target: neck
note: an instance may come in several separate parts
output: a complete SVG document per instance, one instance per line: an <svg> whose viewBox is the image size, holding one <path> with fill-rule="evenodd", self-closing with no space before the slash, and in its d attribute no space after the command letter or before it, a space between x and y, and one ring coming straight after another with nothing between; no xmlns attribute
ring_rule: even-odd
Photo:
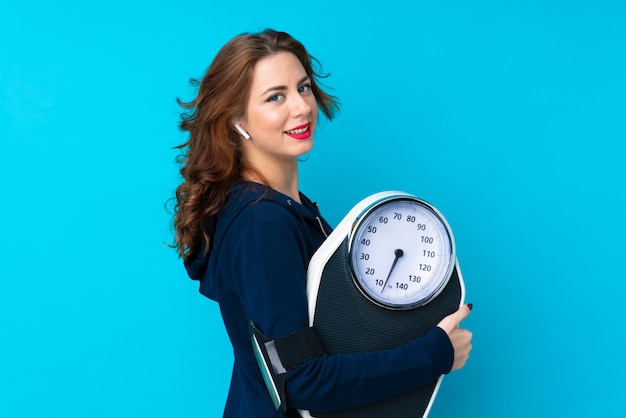
<svg viewBox="0 0 626 418"><path fill-rule="evenodd" d="M258 173L250 172L243 177L247 180L263 183L267 183L267 185L273 189L290 197L299 203L301 203L298 184L298 169L297 160L292 164L278 165L274 164L270 165L265 165L262 170L254 166L254 170Z"/></svg>
<svg viewBox="0 0 626 418"><path fill-rule="evenodd" d="M300 198L298 184L298 176L296 171L295 175L289 178L283 178L271 181L271 187L280 192L290 197L299 203L301 203Z"/></svg>

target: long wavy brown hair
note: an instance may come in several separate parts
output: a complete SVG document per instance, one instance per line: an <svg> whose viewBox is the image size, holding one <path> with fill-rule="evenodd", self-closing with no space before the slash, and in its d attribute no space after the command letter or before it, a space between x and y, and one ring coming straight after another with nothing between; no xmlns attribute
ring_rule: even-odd
<svg viewBox="0 0 626 418"><path fill-rule="evenodd" d="M192 84L198 88L197 96L189 102L177 101L183 109L180 125L181 130L190 132L188 141L176 147L181 150L178 161L181 165L180 173L184 181L176 188L173 225L175 232L175 247L183 260L199 252L204 248L205 255L210 251L213 232L208 219L219 212L225 203L227 191L236 183L243 180L243 173L254 171L241 158L241 137L233 128L234 122L244 116L254 67L259 60L282 51L291 52L299 59L311 81L312 90L318 106L328 119L332 120L339 106L337 99L320 88L320 79L329 76L321 72L320 62L309 54L303 45L287 33L267 29L258 33L245 33L237 36L224 45L215 57L201 81L191 80Z"/></svg>

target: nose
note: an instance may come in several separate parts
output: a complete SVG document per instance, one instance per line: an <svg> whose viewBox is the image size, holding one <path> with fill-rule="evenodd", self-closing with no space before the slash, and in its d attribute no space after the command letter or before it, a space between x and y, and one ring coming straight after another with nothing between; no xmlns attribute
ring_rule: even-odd
<svg viewBox="0 0 626 418"><path fill-rule="evenodd" d="M299 117L308 115L312 111L312 106L310 102L311 100L299 94L293 96L294 98L292 104L292 111L295 117ZM310 96L313 102L315 102L314 96Z"/></svg>

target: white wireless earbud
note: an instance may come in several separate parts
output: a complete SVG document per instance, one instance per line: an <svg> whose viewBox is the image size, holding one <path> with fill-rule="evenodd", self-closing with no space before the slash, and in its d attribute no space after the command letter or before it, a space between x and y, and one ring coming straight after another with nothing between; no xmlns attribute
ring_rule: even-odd
<svg viewBox="0 0 626 418"><path fill-rule="evenodd" d="M239 123L240 122L236 122L234 125L235 128L244 138L249 140L251 138L249 134L243 129Z"/></svg>

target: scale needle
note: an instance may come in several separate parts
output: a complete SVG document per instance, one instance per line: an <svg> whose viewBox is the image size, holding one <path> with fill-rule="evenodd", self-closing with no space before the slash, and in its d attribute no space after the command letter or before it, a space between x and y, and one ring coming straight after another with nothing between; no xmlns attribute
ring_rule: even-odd
<svg viewBox="0 0 626 418"><path fill-rule="evenodd" d="M386 287L389 279L392 273L399 258L403 256L403 254L404 254L402 249L396 249L394 252L395 256L394 260L392 264L389 272L382 289L381 292L382 293Z"/></svg>

